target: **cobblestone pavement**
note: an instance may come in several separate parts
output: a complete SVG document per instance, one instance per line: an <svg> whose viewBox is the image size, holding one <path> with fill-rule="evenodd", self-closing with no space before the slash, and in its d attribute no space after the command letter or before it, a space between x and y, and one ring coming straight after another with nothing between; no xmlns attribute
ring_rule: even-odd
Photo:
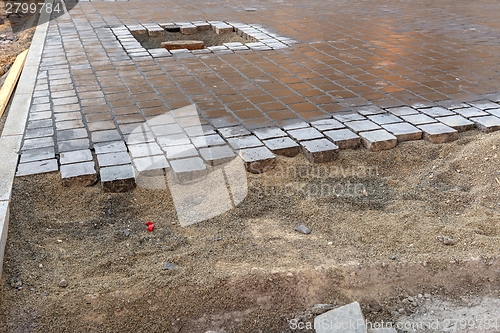
<svg viewBox="0 0 500 333"><path fill-rule="evenodd" d="M150 169L172 169L180 180L189 172L198 175L239 155L250 172L261 172L273 167L275 154L293 156L302 151L312 163L334 160L339 150L363 146L372 151L394 148L400 141L425 139L435 144L456 140L459 132L476 128L486 132L500 129L500 14L497 1L317 1L273 1L223 2L130 0L80 2L68 13L50 22L22 146L17 176L60 170L64 183L88 185L96 183L99 175L104 188L110 191L122 191L134 186L135 173ZM231 29L251 39L247 46L235 43L202 51L167 51L162 49L146 50L134 39L132 33L160 34L173 23L184 29Z"/></svg>

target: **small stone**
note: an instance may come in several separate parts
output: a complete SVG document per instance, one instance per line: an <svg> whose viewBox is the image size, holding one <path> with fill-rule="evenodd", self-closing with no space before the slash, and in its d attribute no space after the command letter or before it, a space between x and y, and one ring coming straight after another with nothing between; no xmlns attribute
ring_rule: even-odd
<svg viewBox="0 0 500 333"><path fill-rule="evenodd" d="M18 289L22 289L23 283L22 285L22 281L18 280L20 281L16 281L14 284L14 288Z"/></svg>
<svg viewBox="0 0 500 333"><path fill-rule="evenodd" d="M331 305L329 304L315 304L311 310L311 313L314 315L319 315L323 313L332 309Z"/></svg>
<svg viewBox="0 0 500 333"><path fill-rule="evenodd" d="M454 245L455 243L455 242L452 238L445 236L440 235L442 236L437 236L436 239L441 242L445 245Z"/></svg>
<svg viewBox="0 0 500 333"><path fill-rule="evenodd" d="M396 260L397 258L398 257L394 255L389 258L392 260Z"/></svg>
<svg viewBox="0 0 500 333"><path fill-rule="evenodd" d="M39 268L43 268L43 264L39 264Z"/></svg>
<svg viewBox="0 0 500 333"><path fill-rule="evenodd" d="M177 266L177 265L167 262L165 262L162 269L165 270L172 270L176 268Z"/></svg>
<svg viewBox="0 0 500 333"><path fill-rule="evenodd" d="M130 230L129 229L125 229L124 231L123 229L123 232L126 238L127 237L130 235Z"/></svg>
<svg viewBox="0 0 500 333"><path fill-rule="evenodd" d="M312 230L307 227L303 225L298 225L300 226L295 227L295 231L296 231L303 234L310 234Z"/></svg>
<svg viewBox="0 0 500 333"><path fill-rule="evenodd" d="M68 282L64 279L62 279L58 284L58 286L62 288L66 288L68 286Z"/></svg>

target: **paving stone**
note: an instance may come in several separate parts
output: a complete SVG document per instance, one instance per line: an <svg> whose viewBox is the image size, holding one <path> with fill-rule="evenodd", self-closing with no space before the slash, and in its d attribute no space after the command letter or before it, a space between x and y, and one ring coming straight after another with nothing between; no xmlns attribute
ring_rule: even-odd
<svg viewBox="0 0 500 333"><path fill-rule="evenodd" d="M184 130L188 136L193 137L207 135L216 134L216 133L213 127L209 125L202 125L200 126L194 126L184 127Z"/></svg>
<svg viewBox="0 0 500 333"><path fill-rule="evenodd" d="M451 100L444 100L446 101L441 101L437 102L438 105L447 109L452 110L469 107L469 105L459 101Z"/></svg>
<svg viewBox="0 0 500 333"><path fill-rule="evenodd" d="M304 141L318 139L324 138L323 134L316 129L311 127L307 127L309 128L303 128L294 130L290 130L286 132L295 140L298 141Z"/></svg>
<svg viewBox="0 0 500 333"><path fill-rule="evenodd" d="M214 166L220 165L229 162L235 158L236 156L229 146L225 145L224 146L220 146L205 148L200 149L200 154L204 161L208 164Z"/></svg>
<svg viewBox="0 0 500 333"><path fill-rule="evenodd" d="M349 113L341 113L335 114L334 113L333 118L343 123L345 122L356 121L366 120L367 119L363 116L357 113L353 113L351 112Z"/></svg>
<svg viewBox="0 0 500 333"><path fill-rule="evenodd" d="M471 105L479 109L485 111L483 110L494 109L499 108L499 104L497 104L488 100L481 100L483 101L478 101L470 102Z"/></svg>
<svg viewBox="0 0 500 333"><path fill-rule="evenodd" d="M312 163L323 163L333 161L337 156L338 151L339 147L327 139L318 139L310 141L304 141L300 142L301 146L306 158Z"/></svg>
<svg viewBox="0 0 500 333"><path fill-rule="evenodd" d="M375 152L391 149L395 147L397 143L397 138L393 135L385 130L381 129L376 131L364 132L360 133L361 138L362 142L366 148L370 151Z"/></svg>
<svg viewBox="0 0 500 333"><path fill-rule="evenodd" d="M375 123L379 125L383 125L388 124L402 122L402 120L394 115L390 113L384 113L386 114L381 114L377 115L369 116L367 118Z"/></svg>
<svg viewBox="0 0 500 333"><path fill-rule="evenodd" d="M133 162L137 171L139 172L143 172L161 169L165 169L167 170L171 167L164 155L156 155L154 156L149 156L138 158L133 158Z"/></svg>
<svg viewBox="0 0 500 333"><path fill-rule="evenodd" d="M44 137L52 136L54 135L54 131L52 127L43 127L45 128L27 129L26 130L24 136L25 139L39 138Z"/></svg>
<svg viewBox="0 0 500 333"><path fill-rule="evenodd" d="M373 130L380 129L380 126L369 120L358 120L360 121L356 121L346 122L345 124L348 128L354 132L359 134L360 132L369 131Z"/></svg>
<svg viewBox="0 0 500 333"><path fill-rule="evenodd" d="M63 130L72 129L83 128L84 126L83 121L79 119L75 120L63 121L57 121L55 124L57 130Z"/></svg>
<svg viewBox="0 0 500 333"><path fill-rule="evenodd" d="M405 121L410 123L415 126L420 125L433 123L437 122L436 120L426 115L422 114L414 114L416 115L411 115L401 116L401 118Z"/></svg>
<svg viewBox="0 0 500 333"><path fill-rule="evenodd" d="M121 134L116 130L105 130L103 131L92 132L91 135L91 139L93 143L101 142L116 141L121 140L122 138Z"/></svg>
<svg viewBox="0 0 500 333"><path fill-rule="evenodd" d="M155 26L153 25L146 27L149 37L157 37L162 36L165 34L165 30L161 27L158 25Z"/></svg>
<svg viewBox="0 0 500 333"><path fill-rule="evenodd" d="M474 117L469 119L474 122L478 128L480 130L486 133L488 133L499 130L500 128L500 118L498 118L494 116L486 116L482 117Z"/></svg>
<svg viewBox="0 0 500 333"><path fill-rule="evenodd" d="M251 134L247 129L242 126L236 126L234 127L220 128L217 130L223 138L227 139L229 138L243 136L249 135Z"/></svg>
<svg viewBox="0 0 500 333"><path fill-rule="evenodd" d="M131 162L130 155L126 152L112 152L114 153L99 154L97 155L97 159L99 167L113 166L118 165L130 164Z"/></svg>
<svg viewBox="0 0 500 333"><path fill-rule="evenodd" d="M181 159L170 161L171 167L174 173L175 178L178 182L182 184L187 183L207 175L209 171L203 161L200 157L193 157L191 158Z"/></svg>
<svg viewBox="0 0 500 333"><path fill-rule="evenodd" d="M355 149L359 147L361 143L361 138L355 133L348 129L341 129L337 130L328 131L323 133L326 137L332 141L341 149Z"/></svg>
<svg viewBox="0 0 500 333"><path fill-rule="evenodd" d="M474 128L474 123L461 116L457 115L453 115L453 116L442 117L438 117L435 119L447 125L455 129L459 132L463 132Z"/></svg>
<svg viewBox="0 0 500 333"><path fill-rule="evenodd" d="M200 148L215 146L221 145L225 145L226 143L223 138L219 135L218 134L214 134L212 135L208 135L196 137L192 137L191 140L195 147L199 149Z"/></svg>
<svg viewBox="0 0 500 333"><path fill-rule="evenodd" d="M332 130L340 129L345 127L343 124L338 121L334 119L322 119L324 120L319 120L311 122L311 125L321 132Z"/></svg>
<svg viewBox="0 0 500 333"><path fill-rule="evenodd" d="M133 132L126 136L126 143L129 145L144 143L153 142L155 141L155 135L151 132Z"/></svg>
<svg viewBox="0 0 500 333"><path fill-rule="evenodd" d="M193 40L180 40L178 41L170 41L162 42L160 47L170 50L184 49L191 50L198 50L206 48L203 41Z"/></svg>
<svg viewBox="0 0 500 333"><path fill-rule="evenodd" d="M32 120L28 121L27 129L31 129L47 127L51 127L53 126L53 122L52 119L45 119L41 120Z"/></svg>
<svg viewBox="0 0 500 333"><path fill-rule="evenodd" d="M417 140L420 140L422 137L422 131L416 127L408 123L396 123L394 124L381 125L384 129L396 136L398 142Z"/></svg>
<svg viewBox="0 0 500 333"><path fill-rule="evenodd" d="M158 137L157 140L158 144L162 147L167 147L171 146L180 145L190 144L191 142L188 136L184 134L173 134L175 135L164 136Z"/></svg>
<svg viewBox="0 0 500 333"><path fill-rule="evenodd" d="M51 137L43 137L45 138L28 139L24 140L22 148L21 151L35 149L39 148L52 147L54 146L54 139Z"/></svg>
<svg viewBox="0 0 500 333"><path fill-rule="evenodd" d="M16 176L25 176L29 175L45 173L58 171L58 164L56 159L50 159L46 160L38 161L23 163L19 164L17 169Z"/></svg>
<svg viewBox="0 0 500 333"><path fill-rule="evenodd" d="M303 121L292 119L294 120L286 120L279 123L280 126L286 131L303 128L309 127L311 126L307 123Z"/></svg>
<svg viewBox="0 0 500 333"><path fill-rule="evenodd" d="M274 138L285 137L287 136L286 132L277 127L269 127L265 128L260 128L253 130L253 134L259 138L261 140L272 139Z"/></svg>
<svg viewBox="0 0 500 333"><path fill-rule="evenodd" d="M76 150L87 149L91 146L90 145L89 139L85 138L83 139L79 139L71 140L60 142L57 143L58 151L59 153L63 152Z"/></svg>
<svg viewBox="0 0 500 333"><path fill-rule="evenodd" d="M314 318L314 327L317 333L366 333L365 319L364 319L360 305L356 302L354 302L327 312Z"/></svg>
<svg viewBox="0 0 500 333"><path fill-rule="evenodd" d="M87 138L88 136L87 130L84 128L79 128L77 129L73 129L57 131L56 132L57 141L59 142L62 141L78 139L83 138Z"/></svg>
<svg viewBox="0 0 500 333"><path fill-rule="evenodd" d="M198 156L198 152L192 144L187 144L185 145L179 145L167 147L164 148L168 160L179 159L181 158L192 157Z"/></svg>
<svg viewBox="0 0 500 333"><path fill-rule="evenodd" d="M22 152L20 158L19 163L24 163L29 162L38 161L55 158L55 150L53 146L49 147L46 147L42 148L27 150L26 150Z"/></svg>
<svg viewBox="0 0 500 333"><path fill-rule="evenodd" d="M293 157L300 153L300 146L294 141L288 137L281 137L279 138L269 139L263 141L264 145L268 148L275 154L284 156L289 157Z"/></svg>
<svg viewBox="0 0 500 333"><path fill-rule="evenodd" d="M61 165L61 174L62 182L63 186L90 186L94 185L97 181L97 173L95 169L94 162L90 161L91 162L75 163L73 164Z"/></svg>
<svg viewBox="0 0 500 333"><path fill-rule="evenodd" d="M142 143L144 144L128 145L128 147L129 151L133 158L134 158L157 155L163 155L163 152L160 147L157 143Z"/></svg>
<svg viewBox="0 0 500 333"><path fill-rule="evenodd" d="M255 147L258 147L263 145L261 141L255 136L253 135L248 135L250 136L246 136L231 138L227 140L229 144L232 148L236 150Z"/></svg>
<svg viewBox="0 0 500 333"><path fill-rule="evenodd" d="M375 105L371 105L367 106L364 106L357 108L357 112L361 115L365 116L372 115L381 114L386 112L386 111L379 107Z"/></svg>
<svg viewBox="0 0 500 333"><path fill-rule="evenodd" d="M486 111L487 113L500 118L500 109L490 109Z"/></svg>
<svg viewBox="0 0 500 333"><path fill-rule="evenodd" d="M135 175L134 170L131 164L127 165L123 165L106 167L100 168L100 175L102 187L104 191L117 193L126 192L133 189L136 185L135 180Z"/></svg>
<svg viewBox="0 0 500 333"><path fill-rule="evenodd" d="M392 114L398 116L403 116L415 114L419 114L419 112L415 109L408 107L399 107L395 108L391 108L386 111L388 111Z"/></svg>
<svg viewBox="0 0 500 333"><path fill-rule="evenodd" d="M432 124L427 124L418 126L423 132L423 138L433 143L444 143L454 141L458 139L458 131L448 126L441 123L436 123Z"/></svg>
<svg viewBox="0 0 500 333"><path fill-rule="evenodd" d="M456 109L453 111L455 112L462 116L466 118L477 117L482 116L486 116L489 114L486 112L481 110L474 107L466 107L468 108Z"/></svg>
<svg viewBox="0 0 500 333"><path fill-rule="evenodd" d="M441 107L433 107L429 108L419 109L420 112L427 115L431 117L442 117L455 115L455 113L451 111Z"/></svg>
<svg viewBox="0 0 500 333"><path fill-rule="evenodd" d="M113 141L111 142L106 142L98 143L94 144L94 149L96 154L103 154L110 153L127 151L127 147L123 141Z"/></svg>
<svg viewBox="0 0 500 333"><path fill-rule="evenodd" d="M182 127L177 124L166 124L168 125L152 126L151 125L151 130L155 136L164 136L182 133L184 132L182 128Z"/></svg>
<svg viewBox="0 0 500 333"><path fill-rule="evenodd" d="M274 154L270 150L265 147L258 147L254 148L243 149L238 152L243 161L245 166L245 168L248 172L256 174L260 174L270 170L274 168L276 163L276 158Z"/></svg>
<svg viewBox="0 0 500 333"><path fill-rule="evenodd" d="M189 35L196 34L197 32L197 27L194 25L184 25L180 27L180 30L181 34L185 35Z"/></svg>
<svg viewBox="0 0 500 333"><path fill-rule="evenodd" d="M60 155L60 164L62 165L74 163L92 161L93 157L91 152L88 148L83 150L79 150L66 152L62 152Z"/></svg>

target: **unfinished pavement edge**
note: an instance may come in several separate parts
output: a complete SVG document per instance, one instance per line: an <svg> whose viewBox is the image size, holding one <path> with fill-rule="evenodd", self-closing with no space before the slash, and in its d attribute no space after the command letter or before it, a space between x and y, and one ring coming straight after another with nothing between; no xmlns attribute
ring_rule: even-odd
<svg viewBox="0 0 500 333"><path fill-rule="evenodd" d="M3 131L0 138L0 278L2 277L4 253L6 245L8 230L10 206L10 202L13 182L18 160L18 154L27 120L30 105L47 33L50 20L51 13L46 11L41 13L35 33L19 80L12 101ZM47 4L52 4L54 0L46 0L44 8L46 8Z"/></svg>

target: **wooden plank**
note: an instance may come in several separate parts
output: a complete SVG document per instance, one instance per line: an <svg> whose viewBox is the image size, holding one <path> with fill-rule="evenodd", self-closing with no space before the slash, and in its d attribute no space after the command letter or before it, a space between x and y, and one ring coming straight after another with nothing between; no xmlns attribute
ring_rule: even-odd
<svg viewBox="0 0 500 333"><path fill-rule="evenodd" d="M29 50L25 50L20 54L16 58L14 63L9 71L8 75L0 91L0 117L2 116L8 103L19 78L27 56Z"/></svg>

